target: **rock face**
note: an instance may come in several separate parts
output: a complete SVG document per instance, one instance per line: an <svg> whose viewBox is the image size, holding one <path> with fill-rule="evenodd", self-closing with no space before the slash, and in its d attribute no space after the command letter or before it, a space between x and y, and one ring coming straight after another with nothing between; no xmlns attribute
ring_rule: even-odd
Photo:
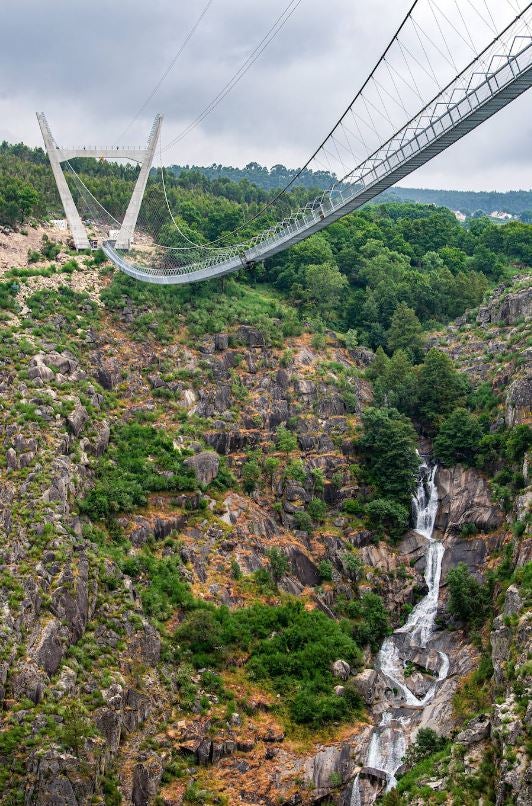
<svg viewBox="0 0 532 806"><path fill-rule="evenodd" d="M135 768L133 776L133 786L131 800L133 806L148 806L154 801L162 775L163 768L159 756L153 755L147 759L138 763Z"/></svg>
<svg viewBox="0 0 532 806"><path fill-rule="evenodd" d="M490 637L495 682L498 693L498 702L493 706L491 733L495 746L495 755L497 767L496 804L502 806L507 803L514 803L518 806L529 804L532 798L532 773L529 757L526 751L526 730L532 726L532 708L529 701L524 720L522 710L517 701L514 680L520 680L526 691L530 693L530 676L526 669L532 645L532 627L530 611L523 611L523 600L516 586L512 585L507 590L504 603L503 614L494 619L492 631Z"/></svg>
<svg viewBox="0 0 532 806"><path fill-rule="evenodd" d="M475 469L457 466L450 468L441 468L437 475L437 483L439 498L439 507L436 522L436 529L442 532L457 533L467 524L473 524L478 530L487 532L496 529L503 523L504 515L493 503L490 497L487 481Z"/></svg>
<svg viewBox="0 0 532 806"><path fill-rule="evenodd" d="M477 316L477 322L481 325L493 324L512 325L517 323L521 320L529 320L532 316L532 289L528 288L524 288L520 290L508 293L504 293L504 288L495 291L491 302L486 305L480 307ZM498 296L498 292L502 291L503 292Z"/></svg>
<svg viewBox="0 0 532 806"><path fill-rule="evenodd" d="M185 460L185 464L192 469L198 481L203 485L207 485L215 479L218 473L220 460L217 454L211 451L203 451Z"/></svg>
<svg viewBox="0 0 532 806"><path fill-rule="evenodd" d="M509 387L506 398L506 409L505 416L506 424L510 427L522 423L530 421L532 414L532 374L528 374L524 377L516 380Z"/></svg>

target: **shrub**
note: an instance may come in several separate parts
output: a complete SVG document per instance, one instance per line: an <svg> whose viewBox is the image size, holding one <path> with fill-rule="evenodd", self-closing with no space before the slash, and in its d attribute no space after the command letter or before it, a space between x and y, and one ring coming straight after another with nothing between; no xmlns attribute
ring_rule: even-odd
<svg viewBox="0 0 532 806"><path fill-rule="evenodd" d="M233 579L238 580L242 578L242 571L240 566L238 562L234 559L231 562L231 575Z"/></svg>
<svg viewBox="0 0 532 806"><path fill-rule="evenodd" d="M196 486L195 476L184 464L183 456L174 448L173 439L163 431L152 426L134 423L116 425L113 429L109 448L105 456L99 459L96 468L96 481L94 487L80 504L80 510L94 519L105 519L118 512L131 511L134 507L146 504L147 492L169 490L193 490Z"/></svg>
<svg viewBox="0 0 532 806"><path fill-rule="evenodd" d="M363 564L359 556L353 553L345 553L342 559L342 563L346 573L349 578L354 581L359 581L363 574Z"/></svg>
<svg viewBox="0 0 532 806"><path fill-rule="evenodd" d="M386 534L393 540L399 539L404 533L408 526L409 520L409 511L405 505L398 503L392 499L384 498L379 498L372 501L366 505L366 512L368 516L370 526L375 530L379 536Z"/></svg>
<svg viewBox="0 0 532 806"><path fill-rule="evenodd" d="M365 511L365 507L363 503L356 499L345 499L342 503L342 509L345 513L358 516L363 515Z"/></svg>
<svg viewBox="0 0 532 806"><path fill-rule="evenodd" d="M428 757L434 753L441 751L446 745L446 738L439 736L432 728L420 728L417 733L416 739L408 749L404 759L405 763L408 767L412 767L420 761Z"/></svg>
<svg viewBox="0 0 532 806"><path fill-rule="evenodd" d="M226 662L230 653L246 653L249 657L245 668L252 679L269 683L273 690L282 695L281 707L287 710L293 721L318 727L328 722L345 719L361 707L355 690L347 686L345 697L337 697L333 692L336 681L331 670L332 663L340 656L355 668L361 663L361 652L348 631L348 625L331 619L319 610L307 611L302 602L293 600L279 606L257 604L232 611L222 607L217 610L197 610L189 614L176 632L176 640L182 651L190 654L196 667L203 665L220 666Z"/></svg>
<svg viewBox="0 0 532 806"><path fill-rule="evenodd" d="M285 477L303 483L306 481L307 475L304 463L299 459L289 463L285 470Z"/></svg>
<svg viewBox="0 0 532 806"><path fill-rule="evenodd" d="M277 449L283 452L289 453L297 448L297 436L288 430L283 426L279 426L276 433L275 441Z"/></svg>
<svg viewBox="0 0 532 806"><path fill-rule="evenodd" d="M450 465L458 463L474 464L482 434L482 430L477 417L463 408L456 408L443 422L434 443L434 452L439 461L446 465Z"/></svg>
<svg viewBox="0 0 532 806"><path fill-rule="evenodd" d="M450 613L468 624L481 622L486 615L489 599L488 592L485 586L481 585L469 570L465 563L459 563L456 567L451 569L447 576L447 583L449 592L448 609Z"/></svg>
<svg viewBox="0 0 532 806"><path fill-rule="evenodd" d="M295 513L294 517L294 521L297 529L308 532L313 532L313 524L312 519L309 514L305 511L302 510Z"/></svg>
<svg viewBox="0 0 532 806"><path fill-rule="evenodd" d="M269 564L269 568L272 579L277 582L287 573L289 566L288 557L277 548L272 548L267 553Z"/></svg>
<svg viewBox="0 0 532 806"><path fill-rule="evenodd" d="M139 554L127 557L121 564L121 572L134 579L140 591L141 600L146 613L162 621L167 620L173 613L174 609L180 606L189 608L193 606L194 601L187 583L183 581L183 571L181 563L176 557L170 556L159 558L145 551Z"/></svg>
<svg viewBox="0 0 532 806"><path fill-rule="evenodd" d="M307 509L308 514L314 521L321 522L325 519L327 508L325 502L321 499L317 498L313 498L309 503Z"/></svg>
<svg viewBox="0 0 532 806"><path fill-rule="evenodd" d="M244 490L249 493L255 490L257 483L261 476L261 467L255 459L248 459L242 467L242 475Z"/></svg>
<svg viewBox="0 0 532 806"><path fill-rule="evenodd" d="M328 560L323 560L319 562L318 571L321 579L328 582L332 581L333 573L333 568L332 563Z"/></svg>

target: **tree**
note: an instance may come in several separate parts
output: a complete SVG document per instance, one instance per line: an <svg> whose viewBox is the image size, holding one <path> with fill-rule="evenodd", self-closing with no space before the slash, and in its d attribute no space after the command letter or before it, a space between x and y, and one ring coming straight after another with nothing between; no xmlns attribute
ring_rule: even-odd
<svg viewBox="0 0 532 806"><path fill-rule="evenodd" d="M367 504L366 509L370 526L376 530L379 535L388 534L392 540L396 540L400 539L408 527L409 517L409 509L405 505L391 499L383 498L377 498Z"/></svg>
<svg viewBox="0 0 532 806"><path fill-rule="evenodd" d="M375 378L374 385L375 402L382 406L392 407L409 416L415 413L418 400L417 375L409 357L405 351L400 349L389 359L384 356L384 352L379 348L376 358L371 368L373 374ZM383 355L386 361L381 360ZM382 356L378 355L380 349Z"/></svg>
<svg viewBox="0 0 532 806"><path fill-rule="evenodd" d="M401 349L405 351L412 361L417 362L421 360L423 353L423 341L421 324L414 310L403 303L399 303L392 316L390 327L387 333L387 342L388 348L391 353Z"/></svg>
<svg viewBox="0 0 532 806"><path fill-rule="evenodd" d="M352 620L352 636L359 646L369 645L373 651L377 650L385 636L390 633L389 616L382 598L377 594L368 591L359 599L350 601L346 609L348 617Z"/></svg>
<svg viewBox="0 0 532 806"><path fill-rule="evenodd" d="M439 736L432 728L420 728L417 733L415 742L409 747L403 761L409 768L433 754L443 749L446 744L446 738Z"/></svg>
<svg viewBox="0 0 532 806"><path fill-rule="evenodd" d="M287 573L289 565L288 559L286 555L276 548L272 548L267 553L269 564L269 569L273 580L277 582Z"/></svg>
<svg viewBox="0 0 532 806"><path fill-rule="evenodd" d="M437 459L446 465L450 465L461 462L470 465L474 464L476 455L482 435L482 430L478 418L466 409L459 407L454 410L443 422L434 443L434 452Z"/></svg>
<svg viewBox="0 0 532 806"><path fill-rule="evenodd" d="M283 426L279 426L276 432L276 437L275 439L278 450L288 453L296 449L297 447L297 436L288 430Z"/></svg>
<svg viewBox="0 0 532 806"><path fill-rule="evenodd" d="M430 425L436 425L442 417L450 413L459 403L464 401L468 388L468 382L465 376L454 369L451 359L446 354L434 348L428 353L420 369L418 379L419 403L419 410L423 419Z"/></svg>
<svg viewBox="0 0 532 806"><path fill-rule="evenodd" d="M40 200L38 192L29 184L19 179L7 176L0 175L0 224L5 224L11 226L22 223L37 205Z"/></svg>
<svg viewBox="0 0 532 806"><path fill-rule="evenodd" d="M447 607L450 613L468 624L481 621L486 613L488 604L488 593L485 587L478 582L465 563L459 563L456 567L451 569L447 576L447 581L449 596Z"/></svg>
<svg viewBox="0 0 532 806"><path fill-rule="evenodd" d="M358 345L358 332L354 329L349 329L344 335L344 341L346 348L351 350L356 348Z"/></svg>
<svg viewBox="0 0 532 806"><path fill-rule="evenodd" d="M373 484L382 497L391 498L400 502L409 502L416 485L416 474L419 464L419 458L416 450L417 440L414 429L410 421L393 408L369 408L364 413L362 417L364 432L358 443L364 455L366 464Z"/></svg>
<svg viewBox="0 0 532 806"><path fill-rule="evenodd" d="M304 284L304 298L310 305L315 306L324 318L328 319L333 316L342 297L346 292L349 284L347 278L341 274L336 264L332 262L310 265L305 269Z"/></svg>

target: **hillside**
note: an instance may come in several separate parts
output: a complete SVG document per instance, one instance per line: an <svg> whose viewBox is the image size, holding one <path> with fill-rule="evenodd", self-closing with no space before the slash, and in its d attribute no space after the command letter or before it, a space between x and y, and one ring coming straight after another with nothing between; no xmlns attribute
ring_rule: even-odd
<svg viewBox="0 0 532 806"><path fill-rule="evenodd" d="M516 222L497 227L482 218L463 228L446 209L410 204L380 204L358 212L248 274L190 288L148 287L115 272L100 253L74 254L66 234L45 221L58 215L46 165L36 152L5 149L0 155L0 212L12 181L11 220L0 227L0 491L2 646L0 675L5 720L0 731L0 804L38 806L105 804L337 804L433 804L447 802L525 805L531 797L527 755L530 631L530 331L532 226ZM170 196L190 236L201 241L227 235L268 197L261 191L189 173L171 181ZM104 189L117 211L133 177L87 162L76 167L94 192ZM407 743L396 789L385 795L386 776L367 761L373 736L385 752L398 736ZM379 651L384 639L396 640L403 684L420 705L411 708L383 671ZM429 644L403 642L409 622L435 590ZM416 513L427 511L433 494L433 537L441 547L441 581L431 578L427 536ZM150 235L177 246L180 235L151 216L145 218ZM379 731L385 713L402 713L404 732L396 718ZM154 181L147 197L160 193Z"/></svg>
<svg viewBox="0 0 532 806"><path fill-rule="evenodd" d="M496 211L506 211L519 218L525 213L525 220L529 221L532 214L532 190L524 190L504 192L481 192L395 187L378 196L374 203L381 203L389 201L413 202L434 205L460 211L470 216L481 211L486 215ZM210 180L226 179L232 182L242 182L251 183L265 190L280 190L290 182L294 181L294 186L318 189L329 189L336 178L327 172L314 172L306 170L296 179L297 171L278 164L269 169L256 163L251 163L243 168L238 168L216 164L209 166L170 166L168 170L178 176L189 171L198 172Z"/></svg>

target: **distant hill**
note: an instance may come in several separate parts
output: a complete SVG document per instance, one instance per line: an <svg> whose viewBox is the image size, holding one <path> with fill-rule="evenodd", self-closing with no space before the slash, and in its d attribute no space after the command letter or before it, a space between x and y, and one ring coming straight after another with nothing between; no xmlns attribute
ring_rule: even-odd
<svg viewBox="0 0 532 806"><path fill-rule="evenodd" d="M496 211L503 211L519 216L526 211L532 211L532 190L526 191L522 190L505 192L485 191L476 192L470 191L438 190L395 187L393 189L385 192L379 199L410 201L446 207L453 210L458 210L466 214L471 215L480 210L489 213Z"/></svg>
<svg viewBox="0 0 532 806"><path fill-rule="evenodd" d="M422 189L395 187L381 195L374 201L410 201L446 207L453 210L458 210L468 215L481 211L488 214L497 211L504 211L520 217L526 211L532 216L532 191L484 192ZM224 178L236 182L245 180L265 190L281 189L296 176L297 169L290 169L283 165L276 165L269 169L253 161L243 168L213 164L209 166L170 166L170 170L178 176L185 170L196 170L211 180ZM336 177L325 171L315 171L305 170L294 183L294 187L325 189L329 187Z"/></svg>
<svg viewBox="0 0 532 806"><path fill-rule="evenodd" d="M290 169L283 165L275 165L270 169L255 162L251 162L243 168L236 168L215 163L210 166L185 166L173 165L168 168L178 177L183 171L190 170L199 171L210 180L227 179L236 182L245 180L265 190L281 189L294 178L299 169ZM294 183L294 187L299 187L323 189L330 187L336 178L327 171L314 171L306 169Z"/></svg>

